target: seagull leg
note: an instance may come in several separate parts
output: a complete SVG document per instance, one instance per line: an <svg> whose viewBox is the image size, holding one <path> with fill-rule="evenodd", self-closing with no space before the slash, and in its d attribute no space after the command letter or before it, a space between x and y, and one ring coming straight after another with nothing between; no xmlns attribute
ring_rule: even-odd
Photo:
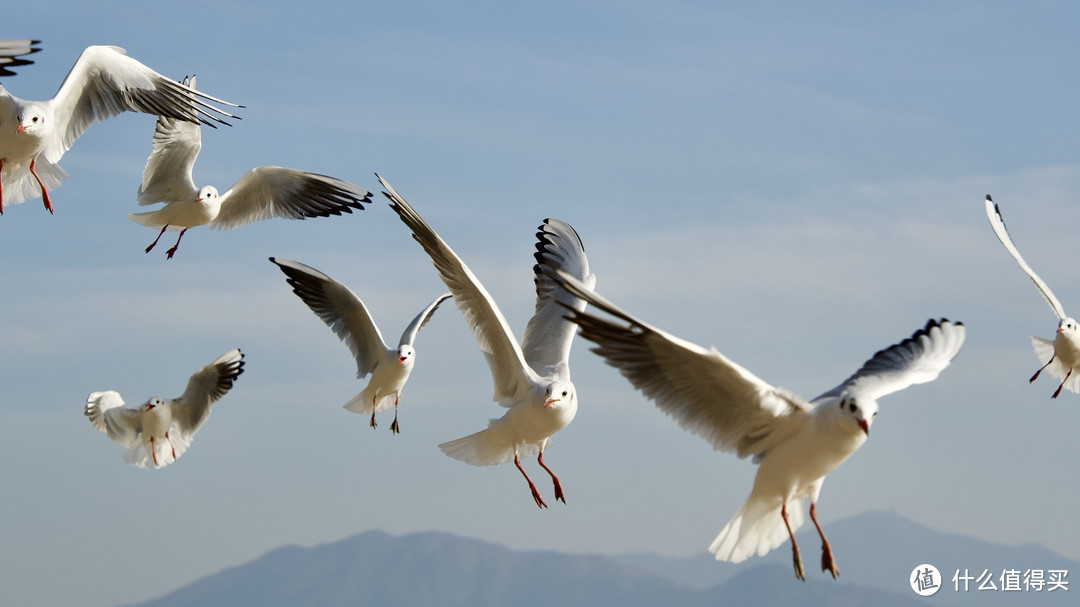
<svg viewBox="0 0 1080 607"><path fill-rule="evenodd" d="M1061 383L1054 393L1053 392L1052 398L1057 398L1061 391L1063 387L1065 382L1068 380L1071 375L1072 369L1070 369Z"/></svg>
<svg viewBox="0 0 1080 607"><path fill-rule="evenodd" d="M813 501L810 506L810 516L817 530L822 541L822 571L829 571L835 580L839 573L835 564L832 553L831 547L823 531L816 518L816 505Z"/></svg>
<svg viewBox="0 0 1080 607"><path fill-rule="evenodd" d="M538 464L553 478L555 498L557 501L561 501L565 504L566 502L560 481L552 471L544 464L542 456L543 456L543 452L541 451L538 456Z"/></svg>
<svg viewBox="0 0 1080 607"><path fill-rule="evenodd" d="M782 517L790 538L792 546L795 575L800 581L805 581L805 577L803 565L799 549L790 525L785 503L782 507L781 512Z"/></svg>
<svg viewBox="0 0 1080 607"><path fill-rule="evenodd" d="M52 215L54 210L47 190L40 179L37 175L35 169L35 160L31 160L29 167L30 172L37 182L41 190L41 191L44 206Z"/></svg>
<svg viewBox="0 0 1080 607"><path fill-rule="evenodd" d="M152 243L145 249L145 253L149 253L156 245L160 239L160 238L168 228L168 224L166 224L161 230L158 235Z"/></svg>
<svg viewBox="0 0 1080 607"><path fill-rule="evenodd" d="M174 463L176 459L177 458L175 448L171 442L171 440L167 432L166 431L165 436L166 439L169 443Z"/></svg>
<svg viewBox="0 0 1080 607"><path fill-rule="evenodd" d="M517 453L515 453L514 462L516 466L525 478L528 483L534 500L539 508L546 508L547 506L536 487L522 467Z"/></svg>
<svg viewBox="0 0 1080 607"><path fill-rule="evenodd" d="M156 448L153 435L150 439L152 455L152 459L155 467L159 467L159 465L156 453Z"/></svg>
<svg viewBox="0 0 1080 607"><path fill-rule="evenodd" d="M1038 369L1029 380L1029 383L1035 381L1035 380L1045 368L1051 364L1056 356L1056 354L1051 356L1051 358L1048 362Z"/></svg>
<svg viewBox="0 0 1080 607"><path fill-rule="evenodd" d="M401 433L400 432L398 421L398 409L399 397L395 395L395 412L394 419L390 427L391 433L395 434Z"/></svg>
<svg viewBox="0 0 1080 607"><path fill-rule="evenodd" d="M372 412L370 420L369 425L373 429L377 427L375 416L376 404L378 397L377 393L372 400Z"/></svg>
<svg viewBox="0 0 1080 607"><path fill-rule="evenodd" d="M167 259L171 259L175 253L186 230L187 228L182 229L174 246L166 251L167 255Z"/></svg>

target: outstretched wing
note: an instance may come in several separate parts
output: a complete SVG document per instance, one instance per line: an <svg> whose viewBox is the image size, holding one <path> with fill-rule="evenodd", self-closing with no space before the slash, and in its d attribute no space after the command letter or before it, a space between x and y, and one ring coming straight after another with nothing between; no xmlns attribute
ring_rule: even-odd
<svg viewBox="0 0 1080 607"><path fill-rule="evenodd" d="M237 377L243 372L244 356L238 348L224 354L192 375L184 392L179 398L172 402L172 416L178 430L186 437L190 438L206 420L210 412L211 405L226 394L231 388Z"/></svg>
<svg viewBox="0 0 1080 607"><path fill-rule="evenodd" d="M145 165L141 184L137 196L139 205L147 205L162 201L194 200L198 189L192 178L194 164L201 149L201 126L196 122L185 121L162 115L157 118L153 138L153 147ZM193 88L195 84L195 77L188 77L182 83Z"/></svg>
<svg viewBox="0 0 1080 607"><path fill-rule="evenodd" d="M413 345L418 332L425 326L443 301L452 297L452 293L445 293L434 300L412 320L400 338L399 345Z"/></svg>
<svg viewBox="0 0 1080 607"><path fill-rule="evenodd" d="M293 287L293 291L349 348L357 362L357 377L362 378L373 370L388 349L377 326L363 302L346 286L313 268L297 262L271 257L270 261L276 264L288 278L287 282Z"/></svg>
<svg viewBox="0 0 1080 607"><path fill-rule="evenodd" d="M573 276L560 270L548 274L572 294L618 320L611 320L570 308L569 319L579 325L581 336L597 344L592 350L618 369L638 389L684 429L705 439L716 449L735 452L739 457L760 456L792 434L809 419L807 404L792 394L769 384L714 349L706 349L656 328L630 315L588 288Z"/></svg>
<svg viewBox="0 0 1080 607"><path fill-rule="evenodd" d="M0 40L0 77L12 76L16 75L12 68L29 65L34 61L22 57L42 50L34 46L41 43L37 40Z"/></svg>
<svg viewBox="0 0 1080 607"><path fill-rule="evenodd" d="M583 245L576 231L569 225L557 219L548 218L539 228L535 254L534 279L537 295L536 309L525 330L522 343L525 359L535 372L544 376L558 375L569 378L568 361L576 326L565 318L565 308L581 311L585 310L586 302L558 286L545 270L561 270L575 277L590 289L595 288L596 276L590 272Z"/></svg>
<svg viewBox="0 0 1080 607"><path fill-rule="evenodd" d="M352 213L353 208L363 210L363 203L370 203L370 193L365 189L343 180L310 172L274 166L265 166L249 170L227 191L221 194L220 212L209 226L214 229L230 229L253 222L270 218L302 219Z"/></svg>
<svg viewBox="0 0 1080 607"><path fill-rule="evenodd" d="M242 107L205 94L166 78L138 61L126 55L124 49L113 46L90 46L84 50L64 80L54 98L48 101L52 109L54 124L52 138L47 145L44 154L49 161L56 163L80 135L95 122L104 120L125 111L141 112L210 125L228 123L211 112L230 118L237 117L207 102L207 100L235 107Z"/></svg>
<svg viewBox="0 0 1080 607"><path fill-rule="evenodd" d="M1006 228L998 206L988 194L985 200L985 207L988 218L995 233L1008 252L1033 282L1038 290L1058 317L1059 321L1065 319L1066 315L1061 304L1047 285L1025 261L1013 242Z"/></svg>
<svg viewBox="0 0 1080 607"><path fill-rule="evenodd" d="M96 428L106 433L110 439L122 445L129 447L137 442L141 427L138 411L124 408L124 402L117 391L95 391L89 394L83 413Z"/></svg>
<svg viewBox="0 0 1080 607"><path fill-rule="evenodd" d="M939 320L930 319L924 328L918 330L910 337L896 344L877 352L857 371L838 386L818 397L814 401L846 393L874 400L913 385L933 381L946 368L959 352L965 340L966 331L963 323L950 321L944 318Z"/></svg>
<svg viewBox="0 0 1080 607"><path fill-rule="evenodd" d="M376 174L384 189L384 193L392 202L391 207L412 232L414 238L428 254L444 282L452 293L455 304L462 313L488 363L494 383L494 399L507 407L521 390L526 390L539 381L539 377L526 362L522 351L502 313L490 295L464 262L386 181Z"/></svg>

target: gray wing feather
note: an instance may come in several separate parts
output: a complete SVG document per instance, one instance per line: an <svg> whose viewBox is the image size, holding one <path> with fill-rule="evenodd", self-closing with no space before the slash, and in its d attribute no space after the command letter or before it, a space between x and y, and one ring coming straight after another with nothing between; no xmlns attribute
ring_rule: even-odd
<svg viewBox="0 0 1080 607"><path fill-rule="evenodd" d="M428 322L443 301L452 297L452 293L445 293L434 300L412 320L400 338L399 345L413 345L418 333Z"/></svg>
<svg viewBox="0 0 1080 607"><path fill-rule="evenodd" d="M274 166L265 166L249 170L227 191L221 194L221 206L219 214L209 225L214 229L230 229L253 222L270 218L302 219L352 213L353 208L363 210L363 203L370 203L370 193L365 189L343 180L310 172Z"/></svg>
<svg viewBox="0 0 1080 607"><path fill-rule="evenodd" d="M1000 241L1005 247L1008 252L1033 282L1040 293L1060 320L1066 319L1066 315L1061 304L1049 287L1034 271L1026 262L1020 254L1007 230L998 206L988 194L984 202L986 212L992 228Z"/></svg>
<svg viewBox="0 0 1080 607"><path fill-rule="evenodd" d="M189 438L200 428L210 414L211 405L222 397L231 389L236 378L243 372L244 356L238 348L224 354L192 375L183 394L172 402L173 421L180 432Z"/></svg>

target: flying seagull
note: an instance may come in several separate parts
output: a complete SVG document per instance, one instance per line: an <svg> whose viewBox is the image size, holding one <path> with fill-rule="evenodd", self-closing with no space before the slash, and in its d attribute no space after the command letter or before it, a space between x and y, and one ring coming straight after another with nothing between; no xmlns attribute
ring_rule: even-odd
<svg viewBox="0 0 1080 607"><path fill-rule="evenodd" d="M590 272L581 239L569 225L556 219L548 219L538 228L534 270L537 301L534 315L527 325L520 346L499 308L481 283L461 259L387 182L376 174L392 207L430 257L450 291L487 360L494 385L494 400L508 409L502 417L490 420L485 430L438 445L446 455L473 465L495 465L512 461L525 478L537 507L548 507L521 464L519 456L536 454L538 463L552 477L555 499L566 502L559 478L544 464L543 453L551 443L550 436L570 423L577 412L577 394L570 378L568 358L575 330L574 326L563 318L564 306L577 310L584 310L584 301L561 290L541 271L542 267L565 270L589 285L595 284L595 276Z"/></svg>
<svg viewBox="0 0 1080 607"><path fill-rule="evenodd" d="M1029 383L1035 381L1044 369L1061 382L1050 398L1057 398L1063 388L1080 393L1080 334L1077 321L1066 315L1061 304L1047 285L1024 260L1012 240L1006 228L998 206L988 194L984 204L989 221L995 233L1008 252L1033 282L1040 293L1059 319L1056 335L1053 341L1031 335L1032 346L1038 359L1047 361L1029 378Z"/></svg>
<svg viewBox="0 0 1080 607"><path fill-rule="evenodd" d="M271 257L270 261L277 265L287 277L287 283L293 287L293 291L349 348L357 362L357 379L372 374L367 387L359 394L344 405L345 409L370 416L370 427L376 428L375 413L394 406L394 419L390 427L392 433L399 433L398 415L397 411L402 391L415 364L414 342L419 331L425 326L441 303L451 297L450 293L443 294L426 306L411 322L402 335L397 346L392 348L387 345L363 301L343 284L311 267L298 262Z"/></svg>
<svg viewBox="0 0 1080 607"><path fill-rule="evenodd" d="M67 174L57 164L79 136L93 124L125 111L164 115L174 119L212 125L216 123L229 124L213 113L229 118L238 118L208 102L236 107L242 107L205 94L164 77L126 54L124 49L113 46L90 46L83 51L53 98L42 101L29 101L13 96L0 85L0 214L5 206L16 204L41 195L46 210L53 212L49 191L57 187Z"/></svg>
<svg viewBox="0 0 1080 607"><path fill-rule="evenodd" d="M363 188L336 178L300 170L271 166L258 167L245 172L236 183L221 195L214 186L197 187L192 177L192 168L201 149L201 130L198 124L160 116L156 123L153 139L153 148L146 162L138 195L139 206L164 202L165 206L153 211L127 214L130 219L144 226L160 229L157 238L144 250L147 254L154 248L165 231L180 231L176 244L165 252L168 259L173 257L185 232L192 227L207 224L214 229L230 229L256 221L271 218L302 219L352 213L352 208L363 209L363 203L370 202L370 193ZM185 79L185 85L195 86L195 78Z"/></svg>
<svg viewBox="0 0 1080 607"><path fill-rule="evenodd" d="M857 372L834 388L809 402L782 388L772 386L713 348L707 349L658 329L628 314L570 275L560 271L555 277L569 291L616 320L572 309L568 317L580 326L580 336L597 344L592 350L621 372L631 383L686 430L705 439L717 450L732 451L740 457L751 456L759 466L749 497L708 548L721 561L740 562L755 554L764 555L790 537L796 577L806 579L794 533L803 523L802 498L810 498L810 516L822 540L822 570L839 575L830 545L816 518L816 502L826 475L842 463L864 443L878 410L877 399L912 385L933 381L958 353L966 336L963 323L933 319L907 339L874 354Z"/></svg>
<svg viewBox="0 0 1080 607"><path fill-rule="evenodd" d="M125 408L120 394L113 390L92 392L88 397L84 412L94 426L107 434L109 438L128 448L123 455L124 460L139 468L159 468L173 462L186 451L193 437L209 416L212 405L229 391L237 377L243 372L243 355L238 348L224 354L192 375L183 394L175 399L151 398L135 409Z"/></svg>
<svg viewBox="0 0 1080 607"><path fill-rule="evenodd" d="M34 45L40 44L39 40L0 40L0 77L15 76L12 68L33 64L32 60L22 58L25 56L42 50Z"/></svg>

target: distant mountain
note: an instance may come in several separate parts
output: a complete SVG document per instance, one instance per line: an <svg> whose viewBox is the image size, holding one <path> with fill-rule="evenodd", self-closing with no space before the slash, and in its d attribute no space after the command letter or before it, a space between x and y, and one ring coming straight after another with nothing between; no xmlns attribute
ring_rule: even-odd
<svg viewBox="0 0 1080 607"><path fill-rule="evenodd" d="M1068 592L1022 592L954 591L951 580L954 570L967 568L975 577L985 568L997 575L1005 568L1076 569L1076 563L1036 546L1006 547L937 532L888 513L868 513L827 527L842 573L838 582L816 570L820 546L814 532L799 535L809 579L805 584L793 579L789 548L785 545L764 557L736 565L717 562L708 554L688 559L669 559L653 555L583 556L544 551L519 551L435 531L394 536L374 530L341 541L308 548L289 546L276 549L247 564L203 578L162 597L131 607L234 607L241 604L263 607L413 606L478 607L512 605L516 607L584 606L663 607L847 606L914 607L931 600L938 605L1022 605L1034 601L1038 606L1070 604ZM920 563L934 563L945 577L942 590L929 600L918 596L908 586L907 575Z"/></svg>

